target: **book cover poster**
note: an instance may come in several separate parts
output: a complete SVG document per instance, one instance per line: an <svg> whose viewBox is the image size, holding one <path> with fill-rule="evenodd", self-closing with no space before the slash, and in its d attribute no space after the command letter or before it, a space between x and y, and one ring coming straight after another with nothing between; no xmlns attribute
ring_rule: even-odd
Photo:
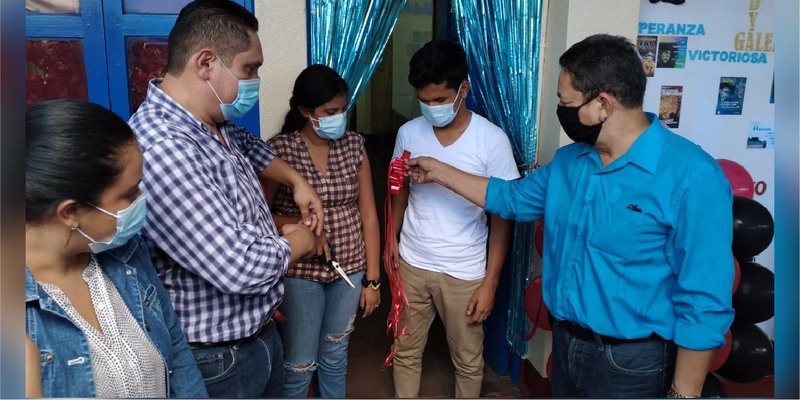
<svg viewBox="0 0 800 400"><path fill-rule="evenodd" d="M647 77L652 77L654 74L656 63L657 46L658 38L657 36L650 36L640 35L637 39L638 50L644 71Z"/></svg>
<svg viewBox="0 0 800 400"><path fill-rule="evenodd" d="M658 41L657 68L684 68L686 59L687 47L688 40L686 36L659 36Z"/></svg>
<svg viewBox="0 0 800 400"><path fill-rule="evenodd" d="M774 126L772 122L762 121L751 121L747 135L746 149L774 149Z"/></svg>
<svg viewBox="0 0 800 400"><path fill-rule="evenodd" d="M659 111L659 120L666 128L678 128L680 121L681 106L683 91L683 86L661 86L661 93Z"/></svg>
<svg viewBox="0 0 800 400"><path fill-rule="evenodd" d="M746 77L721 77L720 81L716 111L716 115L742 115L743 103L746 85Z"/></svg>

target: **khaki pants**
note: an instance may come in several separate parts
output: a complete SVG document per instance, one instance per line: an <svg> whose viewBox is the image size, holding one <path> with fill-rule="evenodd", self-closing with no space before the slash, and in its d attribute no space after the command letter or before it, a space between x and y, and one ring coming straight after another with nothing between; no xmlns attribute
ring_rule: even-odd
<svg viewBox="0 0 800 400"><path fill-rule="evenodd" d="M395 341L397 352L393 362L393 371L395 396L402 398L415 398L419 396L419 391L423 353L426 345L430 326L437 311L442 320L446 331L447 340L452 361L455 367L456 398L479 398L483 374L483 344L484 334L482 324L473 324L469 323L471 317L466 315L467 305L471 297L480 285L483 279L471 281L461 280L445 274L415 268L400 259L400 274L403 280L409 306L402 316L402 320L410 336L402 336Z"/></svg>

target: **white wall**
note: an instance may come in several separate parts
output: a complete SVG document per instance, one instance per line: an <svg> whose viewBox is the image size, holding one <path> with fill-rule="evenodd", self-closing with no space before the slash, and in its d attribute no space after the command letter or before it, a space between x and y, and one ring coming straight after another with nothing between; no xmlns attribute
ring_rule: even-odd
<svg viewBox="0 0 800 400"><path fill-rule="evenodd" d="M593 34L602 33L620 35L636 41L640 7L640 0L544 0L544 14L542 31L546 33L542 45L541 92L539 96L538 159L539 164L549 163L558 148L571 142L561 128L556 115L557 98L556 94L557 80L560 70L558 59L563 52L573 44ZM545 367L551 348L551 333L539 329L528 345L527 357L542 376L546 376ZM533 276L541 274L541 260L536 254L533 264Z"/></svg>
<svg viewBox="0 0 800 400"><path fill-rule="evenodd" d="M289 108L288 103L291 96L292 87L297 76L307 65L306 10L306 2L295 0L257 0L255 4L255 14L259 22L259 37L262 44L264 63L260 70L261 84L259 109L260 117L261 137L266 140L278 133Z"/></svg>
<svg viewBox="0 0 800 400"><path fill-rule="evenodd" d="M557 99L556 94L557 79L560 69L557 58L573 44L593 34L604 33L626 36L635 43L637 35L637 28L640 6L640 0L544 0L546 4L543 30L545 34L543 53L540 102L540 117L538 155L538 163L543 164L549 162L557 148L572 142L561 129L556 114Z"/></svg>

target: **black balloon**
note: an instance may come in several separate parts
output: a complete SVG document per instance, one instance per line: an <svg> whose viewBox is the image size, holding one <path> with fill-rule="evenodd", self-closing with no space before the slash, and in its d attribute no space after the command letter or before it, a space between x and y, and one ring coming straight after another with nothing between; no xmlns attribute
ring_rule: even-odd
<svg viewBox="0 0 800 400"><path fill-rule="evenodd" d="M740 264L741 278L739 288L733 296L733 306L735 310L735 318L734 323L739 324L752 324L766 321L774 316L774 275L772 271L756 263L742 261Z"/></svg>
<svg viewBox="0 0 800 400"><path fill-rule="evenodd" d="M750 259L760 253L769 246L773 238L774 232L774 221L769 211L757 201L748 198L735 196L733 199L733 244L732 249L735 256L739 259Z"/></svg>
<svg viewBox="0 0 800 400"><path fill-rule="evenodd" d="M701 394L701 397L706 398L726 398L726 393L722 384L720 380L713 373L709 373L706 378L703 387Z"/></svg>
<svg viewBox="0 0 800 400"><path fill-rule="evenodd" d="M717 374L731 381L743 383L756 381L774 372L774 350L771 341L761 329L754 325L732 325L731 330L733 339L730 356L722 367L716 371Z"/></svg>

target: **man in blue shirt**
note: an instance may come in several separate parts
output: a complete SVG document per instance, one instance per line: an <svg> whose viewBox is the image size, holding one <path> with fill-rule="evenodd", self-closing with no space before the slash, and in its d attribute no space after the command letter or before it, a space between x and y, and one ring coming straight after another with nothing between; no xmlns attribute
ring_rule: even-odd
<svg viewBox="0 0 800 400"><path fill-rule="evenodd" d="M555 320L553 332L552 396L558 397L698 397L716 349L725 343L724 335L732 322L731 290L733 281L731 190L717 162L698 146L662 127L655 115L642 110L646 79L634 45L624 38L597 34L572 46L559 60L561 68L558 84L558 116L564 130L574 143L559 149L550 164L521 180L510 181L467 174L439 161L425 157L409 160L409 174L416 183L435 182L451 189L490 212L504 218L527 221L544 218L546 233L543 258L543 298Z"/></svg>

